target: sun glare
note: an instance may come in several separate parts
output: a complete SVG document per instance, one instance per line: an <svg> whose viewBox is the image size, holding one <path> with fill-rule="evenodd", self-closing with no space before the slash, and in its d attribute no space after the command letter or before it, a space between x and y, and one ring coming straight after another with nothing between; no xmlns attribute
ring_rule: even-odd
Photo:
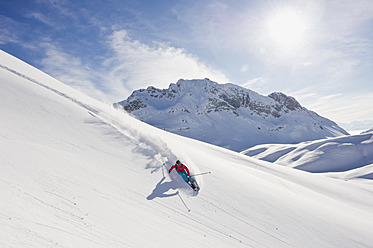
<svg viewBox="0 0 373 248"><path fill-rule="evenodd" d="M273 16L268 19L268 32L269 38L277 44L283 47L293 47L299 45L302 41L305 29L305 24L300 11L296 11L291 9L286 9L284 10L280 10L276 12Z"/></svg>

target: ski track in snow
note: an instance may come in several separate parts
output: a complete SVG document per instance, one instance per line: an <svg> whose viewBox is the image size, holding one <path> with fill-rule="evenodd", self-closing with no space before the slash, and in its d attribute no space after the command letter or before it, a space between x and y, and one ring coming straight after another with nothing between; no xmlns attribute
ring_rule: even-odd
<svg viewBox="0 0 373 248"><path fill-rule="evenodd" d="M127 247L138 247L137 245L128 239L126 244L124 243L108 231L96 226L93 226L84 220L89 214L81 211L76 205L76 203L57 194L50 192L45 192L54 195L59 198L70 203L68 205L72 206L70 211L65 210L54 205L44 201L22 189L16 186L11 184L5 180L0 178L3 183L10 187L19 194L26 195L25 200L29 199L35 206L40 207L39 205L43 205L49 208L51 208L62 214L56 214L60 219L65 221L76 227L75 231L79 232L73 232L64 228L60 228L27 219L16 217L13 214L12 217L4 214L0 214L3 218L9 224L8 227L13 229L20 230L25 234L33 236L39 240L42 240L47 246L52 245L52 247L66 247L54 242L52 239L46 238L43 236L32 230L32 226L38 226L42 228L50 229L65 233L69 235L83 239L99 245L102 247L114 247L110 244L106 244L101 241L103 237L108 237L117 244L121 244ZM4 247L8 247L9 244L4 244ZM30 226L28 228L23 226Z"/></svg>
<svg viewBox="0 0 373 248"><path fill-rule="evenodd" d="M236 216L237 215L247 217L247 216L241 213L238 213L235 209L235 213L236 215L234 215L223 208L218 206L212 202L209 201L203 198L200 198L215 208L218 209L223 212L231 218L235 219L265 234L272 238L273 238L289 246L290 247L295 247L283 240L286 238L282 235L278 235L282 237L281 238L276 236L276 234L272 234L268 232L267 232L251 223L248 222ZM277 229L276 227L270 224L264 222L260 220L259 219L255 220L251 217L252 218L249 217L251 220L256 222L256 224L261 225L268 225L272 227L273 229ZM253 240L248 236L238 231L234 230L231 229L231 231L239 233L242 236L246 238L255 242L257 241ZM257 243L257 245L262 245L258 243Z"/></svg>
<svg viewBox="0 0 373 248"><path fill-rule="evenodd" d="M140 152L152 159L151 163L149 164L149 168L154 168L158 170L162 167L162 164L166 162L170 159L170 161L176 161L178 157L168 148L166 144L159 139L155 142L151 139L155 137L147 137L141 134L135 130L131 130L126 126L122 125L117 121L113 119L106 119L100 115L100 111L91 106L87 105L76 99L75 99L60 91L52 88L40 82L6 66L0 64L0 68L4 69L16 75L40 86L57 94L71 101L81 107L87 110L91 115L107 125L109 125L122 134L129 138L134 142L138 143ZM193 168L195 172L196 170L195 165Z"/></svg>

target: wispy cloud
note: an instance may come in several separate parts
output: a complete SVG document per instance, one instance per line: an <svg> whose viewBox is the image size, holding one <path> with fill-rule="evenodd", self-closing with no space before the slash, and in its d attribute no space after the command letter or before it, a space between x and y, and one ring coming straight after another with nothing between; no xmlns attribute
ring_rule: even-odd
<svg viewBox="0 0 373 248"><path fill-rule="evenodd" d="M263 89L268 82L267 81L264 77L257 77L259 78L254 78L249 80L245 83L240 86L253 90L262 89Z"/></svg>
<svg viewBox="0 0 373 248"><path fill-rule="evenodd" d="M367 93L363 94L354 94L347 97L346 95L334 98L332 101L320 99L321 105L317 99L316 101L318 107L315 107L319 113L324 115L333 120L337 122L350 122L354 120L372 120L373 110L369 107L371 104L371 99L373 99L373 93ZM312 103L310 106L312 107Z"/></svg>
<svg viewBox="0 0 373 248"><path fill-rule="evenodd" d="M43 70L57 79L66 84L71 86L88 95L97 99L103 100L107 101L108 99L105 93L105 89L100 89L99 86L102 81L104 77L100 71L95 68L92 68L82 62L80 58L67 53L68 52L63 51L50 43L45 43L41 45L45 50L45 57L42 59L41 64L43 66Z"/></svg>
<svg viewBox="0 0 373 248"><path fill-rule="evenodd" d="M354 120L371 120L373 115L373 109L370 108L371 104L371 99L373 99L373 92L359 93L353 93L349 94L339 93L326 94L317 90L316 88L309 87L299 91L289 92L286 93L294 97L299 101L301 105L306 107L307 109L312 110L325 117L337 122L350 122Z"/></svg>
<svg viewBox="0 0 373 248"><path fill-rule="evenodd" d="M228 82L228 79L221 72L208 66L199 60L199 58L188 53L183 49L173 47L158 43L157 45L151 46L144 44L137 40L131 39L126 30L119 30L112 33L108 38L107 44L111 52L111 57L104 57L99 65L94 68L89 65L84 63L81 59L70 54L49 43L44 44L46 55L42 62L45 71L63 82L72 86L93 97L103 100L112 102L122 100L128 96L132 91L141 88L145 88L151 85L156 87L165 88L171 83L175 83L180 78L188 79L203 78L209 78L218 82Z"/></svg>
<svg viewBox="0 0 373 248"><path fill-rule="evenodd" d="M0 15L0 44L4 44L8 43L17 42L19 41L19 38L16 31L14 31L20 28L20 25L15 21L7 17Z"/></svg>
<svg viewBox="0 0 373 248"><path fill-rule="evenodd" d="M59 12L54 12L70 18L73 19L78 23L78 16L75 14L77 13L76 10L72 9L68 9L70 8L65 6L69 4L69 1L63 0L36 0L36 3L46 6L49 8L51 8L56 10Z"/></svg>
<svg viewBox="0 0 373 248"><path fill-rule="evenodd" d="M39 12L33 12L26 14L27 19L28 18L32 18L37 20L48 26L55 28L56 28L60 27L50 19L50 18Z"/></svg>
<svg viewBox="0 0 373 248"><path fill-rule="evenodd" d="M313 33L314 35L311 53L309 56L317 67L325 73L324 81L336 82L341 80L346 77L351 76L359 70L358 66L365 63L364 57L368 55L372 55L372 48L371 41L369 37L370 30L365 28L372 26L368 23L373 20L373 2L368 0L362 0L352 1L346 0L338 1L334 0L332 1L321 2L315 10L320 11L323 15L318 15L317 24L314 28Z"/></svg>
<svg viewBox="0 0 373 248"><path fill-rule="evenodd" d="M129 90L141 87L145 87L150 85L154 85L160 87L165 87L181 78L189 79L198 78L209 78L212 80L220 82L229 82L226 76L217 70L208 66L197 57L189 53L184 49L167 46L166 44L158 43L153 46L145 44L131 38L126 30L119 30L113 32L108 41L111 48L114 52L113 57L107 59L104 64L105 68L110 68L110 77L112 82L119 82Z"/></svg>

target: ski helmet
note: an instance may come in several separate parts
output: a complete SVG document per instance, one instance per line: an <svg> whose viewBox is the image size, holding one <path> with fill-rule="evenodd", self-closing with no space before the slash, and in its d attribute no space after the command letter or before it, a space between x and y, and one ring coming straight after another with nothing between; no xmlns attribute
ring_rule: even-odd
<svg viewBox="0 0 373 248"><path fill-rule="evenodd" d="M181 163L178 159L176 162L177 165L180 165Z"/></svg>

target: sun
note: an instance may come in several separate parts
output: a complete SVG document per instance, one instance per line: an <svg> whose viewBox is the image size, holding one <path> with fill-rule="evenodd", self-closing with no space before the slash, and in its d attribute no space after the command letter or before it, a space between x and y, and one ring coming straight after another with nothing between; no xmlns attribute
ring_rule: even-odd
<svg viewBox="0 0 373 248"><path fill-rule="evenodd" d="M305 21L303 18L301 11L297 11L293 9L285 8L287 9L278 10L270 17L268 18L267 29L268 35L271 40L277 45L284 47L294 47L300 45L304 40L304 35L306 28Z"/></svg>

